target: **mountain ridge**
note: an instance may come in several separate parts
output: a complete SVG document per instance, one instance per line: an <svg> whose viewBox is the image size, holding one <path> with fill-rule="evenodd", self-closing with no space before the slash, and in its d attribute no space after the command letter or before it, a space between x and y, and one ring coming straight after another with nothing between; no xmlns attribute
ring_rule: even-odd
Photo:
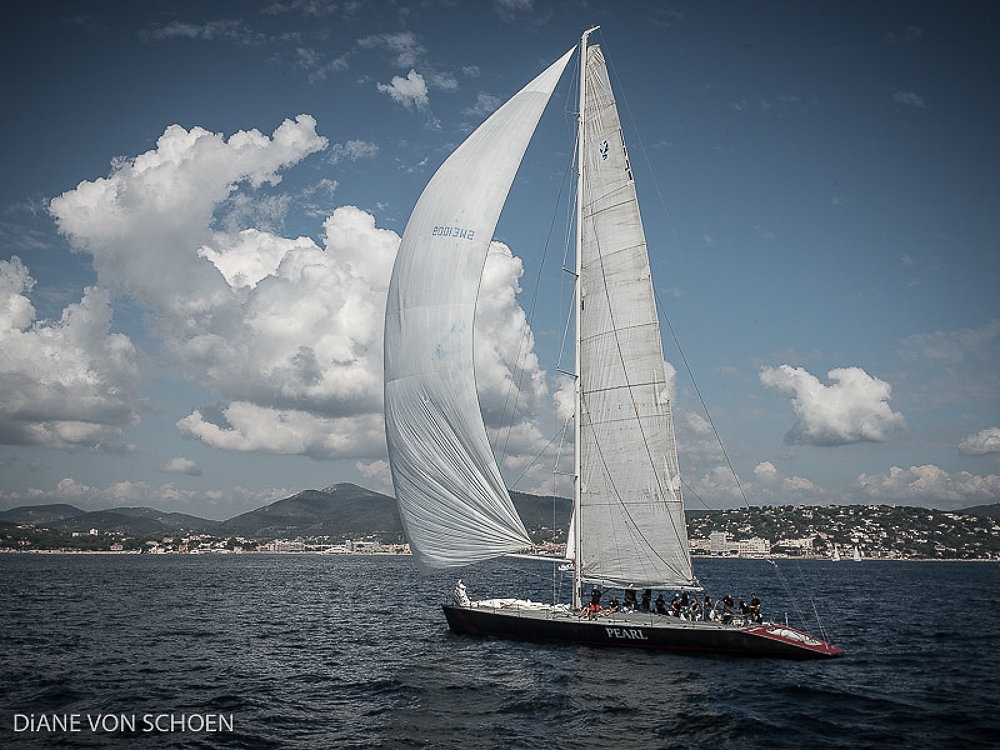
<svg viewBox="0 0 1000 750"><path fill-rule="evenodd" d="M193 533L254 538L288 538L312 536L328 536L332 538L355 538L375 535L386 541L403 541L403 532L395 498L351 483L345 482L330 485L320 490L308 489L222 521L214 521L183 513L161 511L154 508L125 506L94 511L86 511L68 504L53 504L19 507L0 512L0 521L43 526L61 531L87 532L91 529L136 535L159 536ZM511 498L526 528L534 540L547 539L565 541L571 508L570 499L511 491ZM1000 518L1000 503L945 512L993 519ZM687 510L688 526L694 521L723 511Z"/></svg>

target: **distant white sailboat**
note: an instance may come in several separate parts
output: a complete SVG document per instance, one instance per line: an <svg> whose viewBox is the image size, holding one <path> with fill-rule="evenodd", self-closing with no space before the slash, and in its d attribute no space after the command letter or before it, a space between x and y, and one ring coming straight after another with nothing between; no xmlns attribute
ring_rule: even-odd
<svg viewBox="0 0 1000 750"><path fill-rule="evenodd" d="M689 554L676 445L649 262L633 176L602 49L587 42L592 29L581 37L577 152L575 476L571 553L574 577L572 605L549 605L513 599L470 601L461 582L444 610L453 632L530 640L799 657L841 655L841 649L787 626L731 618L732 622L692 621L644 612L620 613L590 621L579 616L583 584L630 589L699 589ZM571 49L496 111L454 151L431 178L412 211L397 254L389 290L385 326L385 419L391 468L400 514L413 554L424 569L446 570L524 550L532 544L509 496L489 444L478 401L473 365L473 321L482 268L503 204L534 129L572 53Z"/></svg>
<svg viewBox="0 0 1000 750"><path fill-rule="evenodd" d="M834 549L832 556L832 562L841 562L841 555L839 550L839 546L835 544Z"/></svg>
<svg viewBox="0 0 1000 750"><path fill-rule="evenodd" d="M853 556L852 558L854 562L859 562L863 559L859 548L856 544L853 550Z"/></svg>

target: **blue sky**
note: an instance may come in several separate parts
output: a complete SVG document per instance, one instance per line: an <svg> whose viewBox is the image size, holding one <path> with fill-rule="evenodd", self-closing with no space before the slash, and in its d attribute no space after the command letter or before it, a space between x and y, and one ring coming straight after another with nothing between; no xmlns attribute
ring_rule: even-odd
<svg viewBox="0 0 1000 750"><path fill-rule="evenodd" d="M399 2L270 2L32 3L7 19L2 34L5 117L0 125L0 508L64 501L86 508L141 504L221 519L304 489L350 480L383 491L390 489L381 420L381 314L391 261L411 207L436 167L476 124L596 24L612 68L638 185L657 292L751 503L890 502L952 509L1000 501L1000 219L996 14L987 4L853 3L820 6L775 3ZM571 149L573 94L569 74L554 95L513 188L487 266L477 330L480 395L490 433L504 442L504 473L517 490L569 492L552 478L566 381L557 371L569 282L561 272L567 160ZM677 371L674 405L689 507L741 505L672 337L665 331L665 356ZM512 374L524 373L510 436L498 423ZM515 351L526 336L533 356L518 365Z"/></svg>

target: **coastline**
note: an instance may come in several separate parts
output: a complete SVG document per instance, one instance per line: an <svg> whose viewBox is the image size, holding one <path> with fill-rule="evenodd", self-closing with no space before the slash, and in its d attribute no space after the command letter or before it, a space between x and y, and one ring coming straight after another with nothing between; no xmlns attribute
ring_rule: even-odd
<svg viewBox="0 0 1000 750"><path fill-rule="evenodd" d="M60 549L19 549L0 548L0 555L91 555L155 557L168 556L206 556L215 557L256 555L282 556L370 557L375 558L398 557L413 557L411 552L329 552L312 550L298 551L244 550L236 552L220 552L216 551L196 552L173 552L153 553L135 550L82 550ZM860 561L839 561L845 565L853 565L858 563L911 562L946 563L985 562L1000 563L1000 559L994 558L871 557L867 557ZM730 561L767 560L789 560L813 562L834 562L830 558L818 556L803 557L782 555L764 556L747 556L693 555L692 560L726 560Z"/></svg>

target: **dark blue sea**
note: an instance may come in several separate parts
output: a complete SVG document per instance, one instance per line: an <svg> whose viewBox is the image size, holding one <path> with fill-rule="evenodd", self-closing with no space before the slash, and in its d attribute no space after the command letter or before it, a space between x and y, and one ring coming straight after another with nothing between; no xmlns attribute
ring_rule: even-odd
<svg viewBox="0 0 1000 750"><path fill-rule="evenodd" d="M844 659L802 662L715 656L694 656L474 639L450 634L438 605L449 597L456 576L420 576L410 557L358 557L293 555L191 556L0 555L0 747L339 748L845 748L1000 748L1000 565L968 563L786 561L777 576L767 561L696 560L696 573L714 595L757 592L768 618L802 626L847 650ZM539 601L568 596L567 585L542 563L503 560L463 572L472 597L529 595Z"/></svg>

